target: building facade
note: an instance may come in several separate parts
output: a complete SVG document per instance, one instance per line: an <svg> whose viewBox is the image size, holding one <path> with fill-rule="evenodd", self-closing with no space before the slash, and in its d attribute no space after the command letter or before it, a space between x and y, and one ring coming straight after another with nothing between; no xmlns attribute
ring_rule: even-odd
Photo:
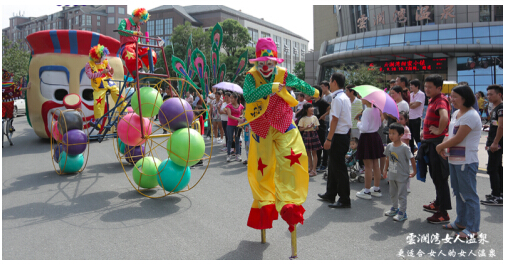
<svg viewBox="0 0 508 268"><path fill-rule="evenodd" d="M449 5L420 6L416 5L347 5L339 6L314 6L314 28L315 52L307 57L306 65L314 66L312 74L307 75L307 82L315 83L329 78L335 67L351 64L366 64L381 71L386 81L401 75L422 81L430 74L441 74L445 80L461 82L466 80L474 91L484 91L489 84L503 84L502 70L503 52L503 23L502 6L486 5L453 6ZM316 24L316 18L325 20Z"/></svg>
<svg viewBox="0 0 508 268"><path fill-rule="evenodd" d="M165 5L149 10L150 18L147 24L142 27L142 31L148 31L151 35L160 37L165 40L166 44L169 44L171 36L175 27L188 21L195 27L201 27L205 30L211 27L214 27L216 23L229 19L237 20L243 27L247 28L252 39L250 46L255 46L259 38L270 37L276 42L278 49L278 57L286 60L280 65L292 72L297 62L305 61L305 55L308 50L308 40L290 31L279 26L266 21L262 18L257 18L234 9L220 5L197 5L189 6Z"/></svg>
<svg viewBox="0 0 508 268"><path fill-rule="evenodd" d="M37 17L31 17L15 16L10 18L10 26L2 30L2 35L12 41L22 41L22 46L26 51L28 49L25 39L29 34L44 30L56 30L60 29L79 30L84 30L91 31L118 38L118 34L113 32L118 26L121 20L131 16L127 12L127 5L88 5L86 6L64 6L61 11L48 15Z"/></svg>

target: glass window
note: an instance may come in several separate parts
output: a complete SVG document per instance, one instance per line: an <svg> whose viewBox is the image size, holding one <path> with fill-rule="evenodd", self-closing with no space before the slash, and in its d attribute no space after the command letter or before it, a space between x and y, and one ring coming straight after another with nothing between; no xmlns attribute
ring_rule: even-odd
<svg viewBox="0 0 508 268"><path fill-rule="evenodd" d="M472 28L458 28L457 31L457 38L465 38L472 37Z"/></svg>
<svg viewBox="0 0 508 268"><path fill-rule="evenodd" d="M412 44L414 40L415 41L420 41L420 32L415 32L417 33L406 33L405 36L405 41L410 41Z"/></svg>
<svg viewBox="0 0 508 268"><path fill-rule="evenodd" d="M146 30L150 35L150 33L154 33L155 28L154 23L154 21L148 21L147 24L147 30Z"/></svg>
<svg viewBox="0 0 508 268"><path fill-rule="evenodd" d="M173 18L168 18L170 19L164 19L165 27L164 25L165 29L165 34L167 35L171 35L173 31Z"/></svg>
<svg viewBox="0 0 508 268"><path fill-rule="evenodd" d="M501 5L495 5L494 8L494 21L503 21L503 6Z"/></svg>
<svg viewBox="0 0 508 268"><path fill-rule="evenodd" d="M491 21L491 6L489 5L480 5L479 8L479 21L482 22L486 22Z"/></svg>
<svg viewBox="0 0 508 268"><path fill-rule="evenodd" d="M439 40L439 44L455 44L457 43L457 39L446 39L442 40Z"/></svg>
<svg viewBox="0 0 508 268"><path fill-rule="evenodd" d="M114 19L116 18L112 17L108 17L108 24L114 24Z"/></svg>
<svg viewBox="0 0 508 268"><path fill-rule="evenodd" d="M333 54L334 52L334 45L332 44L333 45L328 45L326 50L326 54Z"/></svg>
<svg viewBox="0 0 508 268"><path fill-rule="evenodd" d="M91 15L87 15L86 18L86 25L91 25Z"/></svg>
<svg viewBox="0 0 508 268"><path fill-rule="evenodd" d="M437 40L438 38L438 32L437 30L435 31L429 31L421 32L421 39L422 41L433 40ZM423 42L422 43L423 45Z"/></svg>
<svg viewBox="0 0 508 268"><path fill-rule="evenodd" d="M95 16L97 17L97 21L100 21L101 17L102 16Z"/></svg>
<svg viewBox="0 0 508 268"><path fill-rule="evenodd" d="M110 14L115 12L115 7L113 6L109 6L107 9L107 13L109 13Z"/></svg>
<svg viewBox="0 0 508 268"><path fill-rule="evenodd" d="M251 37L251 43L248 45L252 46L255 46L256 42L257 44L258 38L258 30L256 29L248 28L249 34Z"/></svg>
<svg viewBox="0 0 508 268"><path fill-rule="evenodd" d="M333 5L333 14L336 14L336 5Z"/></svg>
<svg viewBox="0 0 508 268"><path fill-rule="evenodd" d="M372 37L368 38L365 38L364 41L364 47L371 47L375 46L376 38L377 37Z"/></svg>
<svg viewBox="0 0 508 268"><path fill-rule="evenodd" d="M390 44L403 43L404 41L404 34L398 34L394 35L390 35Z"/></svg>
<svg viewBox="0 0 508 268"><path fill-rule="evenodd" d="M275 36L274 34L274 40L277 47L278 54L281 55L282 55L282 48L283 46L282 42L282 38L278 36ZM333 54L333 51L332 52Z"/></svg>
<svg viewBox="0 0 508 268"><path fill-rule="evenodd" d="M503 26L490 26L490 36L502 36L503 34Z"/></svg>
<svg viewBox="0 0 508 268"><path fill-rule="evenodd" d="M388 45L389 43L389 36L387 35L385 36L377 36L376 42L376 46L381 45Z"/></svg>
<svg viewBox="0 0 508 268"><path fill-rule="evenodd" d="M100 29L97 29L97 33L100 33Z"/></svg>
<svg viewBox="0 0 508 268"><path fill-rule="evenodd" d="M79 23L79 16L76 16L75 19L75 24L78 25Z"/></svg>
<svg viewBox="0 0 508 268"><path fill-rule="evenodd" d="M439 39L456 39L456 29L448 29L446 30L439 30Z"/></svg>
<svg viewBox="0 0 508 268"><path fill-rule="evenodd" d="M475 86L483 85L487 86L493 84L493 76L489 75L488 76L484 75L477 75L475 77ZM490 68L485 69L481 68L481 69L485 70L490 70ZM478 71L476 73L478 74Z"/></svg>
<svg viewBox="0 0 508 268"><path fill-rule="evenodd" d="M262 38L271 37L271 35L270 34L265 32L261 32L261 34Z"/></svg>
<svg viewBox="0 0 508 268"><path fill-rule="evenodd" d="M477 27L473 28L473 35L475 38L478 37L485 37L489 36L489 27Z"/></svg>
<svg viewBox="0 0 508 268"><path fill-rule="evenodd" d="M503 85L503 75L497 75L496 73L496 84L501 85Z"/></svg>
<svg viewBox="0 0 508 268"><path fill-rule="evenodd" d="M347 42L341 42L340 45L340 51L343 52L341 51L346 51Z"/></svg>
<svg viewBox="0 0 508 268"><path fill-rule="evenodd" d="M432 40L434 41L423 41L422 40L421 45L427 45L438 44L438 41L436 40Z"/></svg>
<svg viewBox="0 0 508 268"><path fill-rule="evenodd" d="M355 42L354 40L352 41L348 41L347 44L347 51L352 50L356 49L355 48Z"/></svg>
<svg viewBox="0 0 508 268"><path fill-rule="evenodd" d="M470 85L474 85L474 76L472 75L461 75L459 74L464 72L463 71L459 71L459 73L458 77L457 82L466 82Z"/></svg>
<svg viewBox="0 0 508 268"><path fill-rule="evenodd" d="M122 22L123 18L118 18L118 24L120 24Z"/></svg>
<svg viewBox="0 0 508 268"><path fill-rule="evenodd" d="M461 39L457 39L457 44L473 44L473 39L471 38L465 38Z"/></svg>
<svg viewBox="0 0 508 268"><path fill-rule="evenodd" d="M334 46L334 53L337 52L341 51L340 50L340 44L342 43L335 43Z"/></svg>
<svg viewBox="0 0 508 268"><path fill-rule="evenodd" d="M359 39L355 40L355 46L359 48L357 49L362 49L363 47L364 39Z"/></svg>
<svg viewBox="0 0 508 268"><path fill-rule="evenodd" d="M97 26L100 26L100 21L97 21Z"/></svg>
<svg viewBox="0 0 508 268"><path fill-rule="evenodd" d="M72 29L72 19L68 19L68 29Z"/></svg>
<svg viewBox="0 0 508 268"><path fill-rule="evenodd" d="M121 7L118 7L118 13L121 14L125 14L125 8Z"/></svg>
<svg viewBox="0 0 508 268"><path fill-rule="evenodd" d="M503 44L503 37L491 37L490 40L490 44Z"/></svg>
<svg viewBox="0 0 508 268"><path fill-rule="evenodd" d="M490 39L488 37L485 37L481 38L473 38L474 42L474 44L488 44L490 43Z"/></svg>
<svg viewBox="0 0 508 268"><path fill-rule="evenodd" d="M158 35L162 35L163 33L163 21L161 18L160 20L156 20L156 29L155 34Z"/></svg>

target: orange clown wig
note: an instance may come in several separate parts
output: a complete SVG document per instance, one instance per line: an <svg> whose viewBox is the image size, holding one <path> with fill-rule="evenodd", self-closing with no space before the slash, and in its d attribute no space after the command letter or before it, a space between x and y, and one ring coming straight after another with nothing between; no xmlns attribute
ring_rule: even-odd
<svg viewBox="0 0 508 268"><path fill-rule="evenodd" d="M149 14L145 8L137 8L132 12L132 16L135 17L139 17L142 22L145 22L149 20Z"/></svg>
<svg viewBox="0 0 508 268"><path fill-rule="evenodd" d="M99 44L97 45L92 47L89 52L89 57L91 61L97 62L102 61L103 57L109 55L109 50L104 46Z"/></svg>

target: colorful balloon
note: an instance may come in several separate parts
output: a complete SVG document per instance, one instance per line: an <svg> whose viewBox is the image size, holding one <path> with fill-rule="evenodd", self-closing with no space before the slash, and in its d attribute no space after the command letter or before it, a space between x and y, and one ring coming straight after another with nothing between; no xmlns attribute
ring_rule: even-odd
<svg viewBox="0 0 508 268"><path fill-rule="evenodd" d="M58 128L58 124L59 123L55 122L53 124L52 130L52 134L53 138L57 141L61 141L62 137L62 135L59 131Z"/></svg>
<svg viewBox="0 0 508 268"><path fill-rule="evenodd" d="M73 173L78 172L81 168L83 166L84 160L83 154L73 155L69 155L64 151L62 151L60 155L59 164L60 170L65 173Z"/></svg>
<svg viewBox="0 0 508 268"><path fill-rule="evenodd" d="M143 144L146 140L148 135L150 135L152 130L152 126L150 120L147 118L143 118L143 124L145 137L143 139L141 136L141 126L140 124L141 120L140 116L134 113L130 113L120 118L117 128L117 132L120 139L127 145L133 146L137 146Z"/></svg>
<svg viewBox="0 0 508 268"><path fill-rule="evenodd" d="M205 143L203 138L200 133L193 129L187 128L183 128L176 131L172 134L168 140L167 145L167 149L169 157L174 163L178 165L183 167L187 166L191 166L197 163L203 157L205 150Z"/></svg>
<svg viewBox="0 0 508 268"><path fill-rule="evenodd" d="M143 117L151 117L155 116L158 112L163 102L162 97L155 88L148 87L142 87L139 91L140 96L141 100L141 111ZM139 111L138 94L134 93L131 99L131 104L133 109L135 113L139 115Z"/></svg>
<svg viewBox="0 0 508 268"><path fill-rule="evenodd" d="M185 100L180 98L174 97L166 100L162 105L159 112L159 121L162 127L174 131L178 130L182 128L187 128L191 126L193 120L194 114L192 110L192 106Z"/></svg>
<svg viewBox="0 0 508 268"><path fill-rule="evenodd" d="M159 159L152 157L144 157L138 161L133 169L133 179L136 184L143 188L147 188L147 189L156 187L158 185L157 178L157 168L161 162Z"/></svg>
<svg viewBox="0 0 508 268"><path fill-rule="evenodd" d="M61 144L56 144L54 148L53 159L57 164L59 161L61 152L64 152L63 148L63 144L59 143Z"/></svg>
<svg viewBox="0 0 508 268"><path fill-rule="evenodd" d="M189 167L183 167L176 164L170 159L164 159L158 167L158 172L157 181L160 186L169 192L178 192L184 189L188 184L190 180L191 176L191 172Z"/></svg>
<svg viewBox="0 0 508 268"><path fill-rule="evenodd" d="M83 120L81 114L77 111L68 111L61 113L58 118L58 127L59 131L62 135L66 133L67 131L75 129L80 130L84 129L83 128Z"/></svg>
<svg viewBox="0 0 508 268"><path fill-rule="evenodd" d="M133 164L140 160L143 156L145 151L145 146L143 145L139 146L134 146L136 147L128 146L124 146L124 150L126 159L128 162Z"/></svg>
<svg viewBox="0 0 508 268"><path fill-rule="evenodd" d="M84 152L87 146L88 137L87 136L82 130L74 129L67 131L62 137L62 142L64 151L68 153L70 155L76 155L80 154Z"/></svg>

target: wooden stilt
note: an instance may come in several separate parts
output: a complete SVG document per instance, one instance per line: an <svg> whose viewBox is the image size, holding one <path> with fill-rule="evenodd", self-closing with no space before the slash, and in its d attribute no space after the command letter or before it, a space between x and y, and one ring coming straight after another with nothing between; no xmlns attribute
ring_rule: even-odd
<svg viewBox="0 0 508 268"><path fill-rule="evenodd" d="M290 258L291 259L296 259L297 257L297 238L296 225L295 223L295 228L293 232L291 232L291 244L292 254Z"/></svg>
<svg viewBox="0 0 508 268"><path fill-rule="evenodd" d="M266 229L262 229L261 232L261 242L262 244L266 243Z"/></svg>

